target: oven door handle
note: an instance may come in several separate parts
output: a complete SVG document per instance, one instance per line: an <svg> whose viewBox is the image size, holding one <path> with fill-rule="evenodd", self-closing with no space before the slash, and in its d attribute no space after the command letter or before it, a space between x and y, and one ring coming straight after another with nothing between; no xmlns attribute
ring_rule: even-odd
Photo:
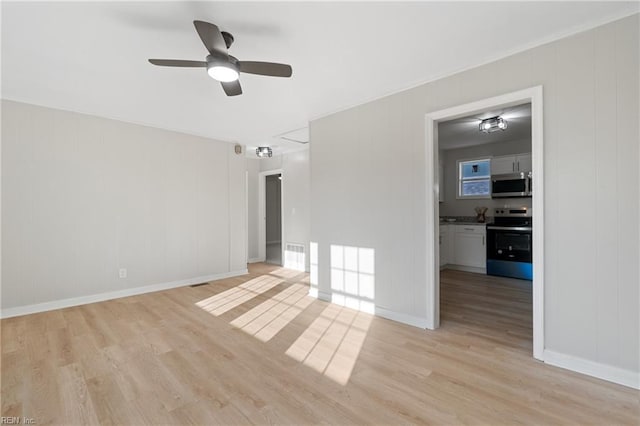
<svg viewBox="0 0 640 426"><path fill-rule="evenodd" d="M487 230L499 230L518 231L532 232L532 227L519 227L499 226L487 226Z"/></svg>

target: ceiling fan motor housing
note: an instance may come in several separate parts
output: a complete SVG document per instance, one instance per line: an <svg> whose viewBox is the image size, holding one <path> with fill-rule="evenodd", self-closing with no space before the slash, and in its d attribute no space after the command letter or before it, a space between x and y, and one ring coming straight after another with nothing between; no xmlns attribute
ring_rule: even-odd
<svg viewBox="0 0 640 426"><path fill-rule="evenodd" d="M227 32L223 31L221 31L221 34L225 42L227 49L233 44L234 40L234 39L233 35Z"/></svg>

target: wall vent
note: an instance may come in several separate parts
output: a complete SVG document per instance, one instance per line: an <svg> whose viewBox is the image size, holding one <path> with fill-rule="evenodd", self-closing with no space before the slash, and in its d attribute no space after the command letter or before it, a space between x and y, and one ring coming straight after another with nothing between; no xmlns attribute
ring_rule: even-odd
<svg viewBox="0 0 640 426"><path fill-rule="evenodd" d="M295 243L287 243L286 246L286 250L291 252L294 253L303 253L304 255L304 245Z"/></svg>
<svg viewBox="0 0 640 426"><path fill-rule="evenodd" d="M285 252L284 267L287 268L301 271L305 271L305 248L304 244L294 243L287 242L285 246Z"/></svg>

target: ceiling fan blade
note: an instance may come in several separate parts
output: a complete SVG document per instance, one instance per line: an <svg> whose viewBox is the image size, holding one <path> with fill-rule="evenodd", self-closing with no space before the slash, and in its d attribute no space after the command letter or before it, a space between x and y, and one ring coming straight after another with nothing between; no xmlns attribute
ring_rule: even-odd
<svg viewBox="0 0 640 426"><path fill-rule="evenodd" d="M216 25L203 21L195 20L193 23L200 38L211 55L228 55L225 41L219 29Z"/></svg>
<svg viewBox="0 0 640 426"><path fill-rule="evenodd" d="M290 65L277 63L249 61L240 61L238 65L241 72L267 76L284 77L291 77L292 73L292 68Z"/></svg>
<svg viewBox="0 0 640 426"><path fill-rule="evenodd" d="M182 60L164 59L149 59L148 61L152 64L159 66L180 67L206 67L207 63L203 61Z"/></svg>
<svg viewBox="0 0 640 426"><path fill-rule="evenodd" d="M242 94L242 89L239 80L234 80L236 81L228 82L221 82L221 84L227 96L236 96Z"/></svg>

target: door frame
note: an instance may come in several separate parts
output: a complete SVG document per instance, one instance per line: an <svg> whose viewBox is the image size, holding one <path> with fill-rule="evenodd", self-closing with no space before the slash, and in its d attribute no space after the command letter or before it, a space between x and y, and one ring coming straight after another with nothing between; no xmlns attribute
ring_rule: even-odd
<svg viewBox="0 0 640 426"><path fill-rule="evenodd" d="M258 187L258 255L259 261L264 262L266 261L266 177L268 176L280 174L282 178L281 181L281 196L280 200L281 206L281 259L284 266L285 239L284 226L284 174L282 169L272 169L274 170L259 172Z"/></svg>
<svg viewBox="0 0 640 426"><path fill-rule="evenodd" d="M543 134L543 86L536 86L525 89L425 114L426 168L426 230L427 328L433 330L439 327L440 319L439 219L439 178L438 167L439 163L438 152L438 122L451 120L487 110L530 102L532 111L532 177L534 192L532 203L534 224L532 236L533 252L533 292L533 357L543 361L544 343L544 201Z"/></svg>

